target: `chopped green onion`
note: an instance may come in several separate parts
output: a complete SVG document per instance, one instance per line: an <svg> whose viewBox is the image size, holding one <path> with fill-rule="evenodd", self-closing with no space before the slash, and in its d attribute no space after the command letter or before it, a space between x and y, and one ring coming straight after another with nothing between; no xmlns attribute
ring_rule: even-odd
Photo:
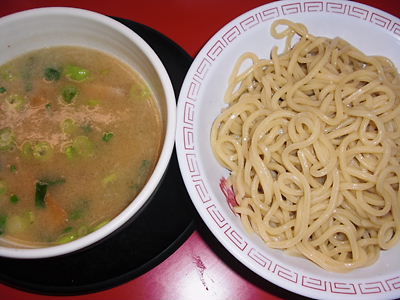
<svg viewBox="0 0 400 300"><path fill-rule="evenodd" d="M145 159L146 160L142 160L142 162L139 168L138 173L138 182L140 186L142 186L146 180L149 172L150 171L150 167L151 165L150 161Z"/></svg>
<svg viewBox="0 0 400 300"><path fill-rule="evenodd" d="M78 66L72 65L65 67L65 71L66 77L72 80L77 81L81 81L85 80L89 77L90 73L89 70L86 69Z"/></svg>
<svg viewBox="0 0 400 300"><path fill-rule="evenodd" d="M98 224L89 229L89 232L93 232L99 229L104 226L108 223L110 222L110 220L106 220L102 222L101 222Z"/></svg>
<svg viewBox="0 0 400 300"><path fill-rule="evenodd" d="M10 196L10 202L14 203L14 204L18 203L20 199L19 198L17 195L14 194Z"/></svg>
<svg viewBox="0 0 400 300"><path fill-rule="evenodd" d="M7 216L3 214L0 214L0 235L1 235L5 232L7 220Z"/></svg>
<svg viewBox="0 0 400 300"><path fill-rule="evenodd" d="M33 154L33 156L37 159L41 160L45 160L49 159L52 155L53 154L53 150L51 146L48 142L39 142L32 146Z"/></svg>
<svg viewBox="0 0 400 300"><path fill-rule="evenodd" d="M45 106L45 107L47 110L51 110L52 106L52 104L51 103L47 103Z"/></svg>
<svg viewBox="0 0 400 300"><path fill-rule="evenodd" d="M94 153L94 146L91 140L86 136L79 136L74 139L72 146L78 155L82 156L83 157L88 157L93 155Z"/></svg>
<svg viewBox="0 0 400 300"><path fill-rule="evenodd" d="M136 192L139 190L139 185L137 184L131 184L133 185L128 186Z"/></svg>
<svg viewBox="0 0 400 300"><path fill-rule="evenodd" d="M139 176L141 177L145 177L147 174L149 170L150 166L150 161L148 160L142 160L142 162L139 168Z"/></svg>
<svg viewBox="0 0 400 300"><path fill-rule="evenodd" d="M93 156L94 152L94 145L92 141L86 136L77 136L74 140L72 144L72 145L67 146L64 151L68 158L71 159L77 155L80 156L85 157L89 157Z"/></svg>
<svg viewBox="0 0 400 300"><path fill-rule="evenodd" d="M7 184L5 180L0 180L0 195L2 195L6 194L8 189Z"/></svg>
<svg viewBox="0 0 400 300"><path fill-rule="evenodd" d="M78 204L79 202L78 206L77 206L70 211L69 210L68 218L71 220L76 220L80 219L88 212L89 208L89 202L87 199L83 198L80 198Z"/></svg>
<svg viewBox="0 0 400 300"><path fill-rule="evenodd" d="M48 81L55 81L59 80L61 76L61 73L58 69L54 68L46 68L44 71L44 78Z"/></svg>
<svg viewBox="0 0 400 300"><path fill-rule="evenodd" d="M150 97L151 93L148 87L140 83L136 83L132 85L130 90L129 95L131 99L135 99L144 100Z"/></svg>
<svg viewBox="0 0 400 300"><path fill-rule="evenodd" d="M29 224L33 224L35 220L35 216L33 212L34 211L28 211L26 214L27 219L28 219Z"/></svg>
<svg viewBox="0 0 400 300"><path fill-rule="evenodd" d="M78 128L78 126L76 122L72 119L65 119L61 124L60 126L62 131L65 133L69 134L73 134Z"/></svg>
<svg viewBox="0 0 400 300"><path fill-rule="evenodd" d="M73 220L77 220L81 218L83 214L83 213L82 209L77 209L73 211L70 214L69 219Z"/></svg>
<svg viewBox="0 0 400 300"><path fill-rule="evenodd" d="M103 134L102 140L105 142L109 142L112 138L114 135L112 132L107 132Z"/></svg>
<svg viewBox="0 0 400 300"><path fill-rule="evenodd" d="M132 182L129 187L136 193L139 192L140 187L144 184L147 178L148 174L150 170L151 165L151 161L146 159L144 160L142 160L141 164L138 169L137 174L137 178L138 178L136 182Z"/></svg>
<svg viewBox="0 0 400 300"><path fill-rule="evenodd" d="M61 178L43 178L39 180L40 183L45 184L49 186L57 185L65 183L65 178L59 177Z"/></svg>
<svg viewBox="0 0 400 300"><path fill-rule="evenodd" d="M100 103L100 101L99 100L91 99L87 101L87 105L91 108L93 108L99 105Z"/></svg>
<svg viewBox="0 0 400 300"><path fill-rule="evenodd" d="M11 70L5 68L1 68L0 71L0 78L6 81L10 81L14 79L14 75L11 71Z"/></svg>
<svg viewBox="0 0 400 300"><path fill-rule="evenodd" d="M78 94L78 89L74 86L67 86L63 88L61 94L62 92L62 97L65 103L70 104L71 104L73 100Z"/></svg>
<svg viewBox="0 0 400 300"><path fill-rule="evenodd" d="M32 143L30 142L24 142L22 146L22 152L24 156L28 157L32 156Z"/></svg>
<svg viewBox="0 0 400 300"><path fill-rule="evenodd" d="M75 156L76 152L74 148L72 147L74 146L67 146L64 151L68 159L72 159Z"/></svg>
<svg viewBox="0 0 400 300"><path fill-rule="evenodd" d="M4 87L0 87L0 92L1 94L6 92L8 90Z"/></svg>
<svg viewBox="0 0 400 300"><path fill-rule="evenodd" d="M15 165L11 165L10 167L10 171L13 173L17 172L17 166Z"/></svg>
<svg viewBox="0 0 400 300"><path fill-rule="evenodd" d="M106 75L110 74L110 71L112 70L108 69L104 69L100 71L100 75Z"/></svg>
<svg viewBox="0 0 400 300"><path fill-rule="evenodd" d="M117 175L114 173L111 174L103 178L102 183L103 185L107 185L107 184L115 182L117 179Z"/></svg>
<svg viewBox="0 0 400 300"><path fill-rule="evenodd" d="M13 132L9 127L5 127L0 129L0 151L10 151L14 149L15 145L15 136Z"/></svg>
<svg viewBox="0 0 400 300"><path fill-rule="evenodd" d="M92 125L89 123L86 124L82 126L81 126L83 130L85 133L89 133L93 131Z"/></svg>
<svg viewBox="0 0 400 300"><path fill-rule="evenodd" d="M32 157L41 161L46 161L50 159L52 157L53 153L53 149L52 147L48 142L44 141L29 141L24 143L22 147L22 151L25 156Z"/></svg>
<svg viewBox="0 0 400 300"><path fill-rule="evenodd" d="M77 235L80 237L85 236L88 232L88 228L85 226L81 226L77 231Z"/></svg>
<svg viewBox="0 0 400 300"><path fill-rule="evenodd" d="M72 241L76 239L78 237L74 234L69 234L67 235L62 235L62 236L58 238L56 242L59 244L64 244Z"/></svg>
<svg viewBox="0 0 400 300"><path fill-rule="evenodd" d="M45 196L47 192L48 184L40 182L37 182L36 184L35 199L35 203L36 207L43 208L45 207Z"/></svg>
<svg viewBox="0 0 400 300"><path fill-rule="evenodd" d="M27 102L26 98L22 96L15 94L11 95L10 95L5 99L8 107L11 109L18 111L18 112L23 111Z"/></svg>
<svg viewBox="0 0 400 300"><path fill-rule="evenodd" d="M63 233L67 233L72 231L73 227L70 226L66 227L63 231Z"/></svg>

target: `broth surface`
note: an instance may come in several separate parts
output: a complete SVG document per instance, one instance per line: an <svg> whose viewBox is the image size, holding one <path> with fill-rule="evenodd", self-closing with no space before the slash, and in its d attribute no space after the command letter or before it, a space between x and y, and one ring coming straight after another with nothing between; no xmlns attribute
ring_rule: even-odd
<svg viewBox="0 0 400 300"><path fill-rule="evenodd" d="M130 203L143 187L157 162L162 140L162 124L159 108L150 89L138 73L117 59L97 50L65 46L41 49L28 53L0 66L0 236L25 243L40 245L56 244L71 241L99 228L118 214Z"/></svg>

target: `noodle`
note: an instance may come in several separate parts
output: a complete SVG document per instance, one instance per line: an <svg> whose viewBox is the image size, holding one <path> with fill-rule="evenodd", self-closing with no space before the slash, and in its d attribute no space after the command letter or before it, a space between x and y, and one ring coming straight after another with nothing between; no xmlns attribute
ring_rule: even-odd
<svg viewBox="0 0 400 300"><path fill-rule="evenodd" d="M257 233L269 247L285 250L289 254L303 256L329 271L344 272L373 264L378 258L381 249L389 249L398 242L400 231L400 194L399 190L400 172L400 77L393 63L387 58L376 56L367 56L340 38L330 38L312 36L304 25L286 20L277 20L272 24L271 33L273 37L286 40L284 53L278 55L277 46L271 50L271 59L261 59L252 53L244 53L235 64L225 96L225 102L229 105L215 120L211 133L211 144L216 157L222 165L232 171L229 180L233 187L238 205L233 208L240 216L246 230ZM252 66L241 71L250 60ZM286 27L283 31L277 31L280 26Z"/></svg>

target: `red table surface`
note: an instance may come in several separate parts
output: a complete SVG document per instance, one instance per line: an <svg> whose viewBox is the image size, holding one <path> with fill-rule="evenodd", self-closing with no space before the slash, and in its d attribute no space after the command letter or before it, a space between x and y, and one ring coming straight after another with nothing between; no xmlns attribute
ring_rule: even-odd
<svg viewBox="0 0 400 300"><path fill-rule="evenodd" d="M238 262L231 258L227 259L227 253L217 241L205 230L197 230L190 237L178 250L152 270L137 278L113 288L106 290L86 295L68 296L68 299L177 299L269 299L300 298L275 286L267 281L260 278ZM249 10L272 1L258 0L149 0L142 1L128 0L114 0L110 1L92 0L0 0L0 17L16 12L33 8L49 6L67 6L87 9L107 15L129 19L144 24L157 30L176 42L193 57L214 34L227 23L236 17ZM55 296L46 296L28 293L0 284L0 299L58 299L67 297ZM400 13L400 6L398 1L385 0L378 1L368 0L360 0L359 2L381 9L398 17Z"/></svg>

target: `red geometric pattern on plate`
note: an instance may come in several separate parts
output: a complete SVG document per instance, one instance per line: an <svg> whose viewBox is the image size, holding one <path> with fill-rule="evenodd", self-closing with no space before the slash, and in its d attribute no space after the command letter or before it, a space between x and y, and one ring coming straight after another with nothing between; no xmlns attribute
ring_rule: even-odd
<svg viewBox="0 0 400 300"><path fill-rule="evenodd" d="M260 17L262 21L266 21L274 18L278 18L280 15L278 8L279 7L275 7L271 8L264 10L260 12Z"/></svg>
<svg viewBox="0 0 400 300"><path fill-rule="evenodd" d="M186 124L193 125L195 109L195 105L189 102L185 102L184 109L184 123Z"/></svg>
<svg viewBox="0 0 400 300"><path fill-rule="evenodd" d="M204 79L211 65L211 63L207 60L209 59L204 58L200 63L196 71L196 76L200 78L200 79Z"/></svg>
<svg viewBox="0 0 400 300"><path fill-rule="evenodd" d="M226 44L230 43L236 39L241 33L238 27L236 26L234 26L226 32L222 37Z"/></svg>
<svg viewBox="0 0 400 300"><path fill-rule="evenodd" d="M197 98L201 85L201 83L193 77L193 81L190 83L187 95L187 98L196 101L197 99Z"/></svg>
<svg viewBox="0 0 400 300"><path fill-rule="evenodd" d="M310 2L304 2L304 12L319 12L323 11L323 2L319 1L312 1Z"/></svg>
<svg viewBox="0 0 400 300"><path fill-rule="evenodd" d="M271 260L267 258L255 249L253 248L251 248L250 252L249 250L248 256L252 259L257 263L263 267L265 267L269 270L271 266L272 262Z"/></svg>
<svg viewBox="0 0 400 300"><path fill-rule="evenodd" d="M213 61L220 55L223 50L225 46L223 44L219 39L210 49L207 53L207 56L213 60Z"/></svg>
<svg viewBox="0 0 400 300"><path fill-rule="evenodd" d="M400 289L400 276L397 276L397 277L390 279L386 280L386 282L390 289L397 290L395 289Z"/></svg>
<svg viewBox="0 0 400 300"><path fill-rule="evenodd" d="M227 223L224 217L223 216L216 207L215 204L212 205L206 208L211 217L218 226L219 228L223 228ZM230 229L230 226L229 227Z"/></svg>
<svg viewBox="0 0 400 300"><path fill-rule="evenodd" d="M393 31L393 33L399 36L400 36L400 24L396 23L395 23L392 28L391 31Z"/></svg>
<svg viewBox="0 0 400 300"><path fill-rule="evenodd" d="M183 138L184 146L185 150L194 150L194 137L193 128L185 127L183 129L183 134L184 140Z"/></svg>
<svg viewBox="0 0 400 300"><path fill-rule="evenodd" d="M317 290L323 291L327 291L327 282L316 278L312 278L307 276L302 275L302 285L305 287Z"/></svg>
<svg viewBox="0 0 400 300"><path fill-rule="evenodd" d="M207 202L211 201L211 198L205 185L202 179L198 180L196 180L195 188L199 196L203 203L207 203Z"/></svg>
<svg viewBox="0 0 400 300"><path fill-rule="evenodd" d="M259 24L260 22L260 18L259 20L258 14L254 15L253 15L240 22L240 24L243 30L245 31Z"/></svg>
<svg viewBox="0 0 400 300"><path fill-rule="evenodd" d="M381 27L385 28L389 28L390 24L391 24L391 20L383 16L373 12L371 15L370 19L370 23L371 22Z"/></svg>
<svg viewBox="0 0 400 300"><path fill-rule="evenodd" d="M296 283L298 282L298 273L290 270L278 264L276 264L274 270L272 271L278 275L276 276L278 276L286 280Z"/></svg>
<svg viewBox="0 0 400 300"><path fill-rule="evenodd" d="M269 8L260 12L260 17L263 22L279 17L279 12L278 7L272 7L274 8Z"/></svg>
<svg viewBox="0 0 400 300"><path fill-rule="evenodd" d="M365 9L355 6L351 7L348 13L349 16L351 16L363 19L364 20L366 20L369 13L369 11Z"/></svg>
<svg viewBox="0 0 400 300"><path fill-rule="evenodd" d="M341 14L345 14L347 6L348 5L346 5L342 3L327 2L326 5L326 11L329 12Z"/></svg>
<svg viewBox="0 0 400 300"><path fill-rule="evenodd" d="M386 291L383 282L378 281L380 282L370 282L366 283L358 284L359 288L360 288L361 294L372 294L381 293L385 291Z"/></svg>
<svg viewBox="0 0 400 300"><path fill-rule="evenodd" d="M230 227L225 230L225 234L233 243L235 245L242 251L247 247L248 243L244 240L242 236L238 234L235 230Z"/></svg>
<svg viewBox="0 0 400 300"><path fill-rule="evenodd" d="M282 5L281 8L284 15L295 14L301 12L301 4L299 1L298 3L294 3Z"/></svg>
<svg viewBox="0 0 400 300"><path fill-rule="evenodd" d="M330 282L330 286L331 290L332 293L345 294L357 294L354 284L350 283Z"/></svg>
<svg viewBox="0 0 400 300"><path fill-rule="evenodd" d="M197 159L195 154L186 154L186 156L187 166L189 167L189 171L191 174L192 172L191 177L193 177L191 178L200 176L199 168L198 167Z"/></svg>

